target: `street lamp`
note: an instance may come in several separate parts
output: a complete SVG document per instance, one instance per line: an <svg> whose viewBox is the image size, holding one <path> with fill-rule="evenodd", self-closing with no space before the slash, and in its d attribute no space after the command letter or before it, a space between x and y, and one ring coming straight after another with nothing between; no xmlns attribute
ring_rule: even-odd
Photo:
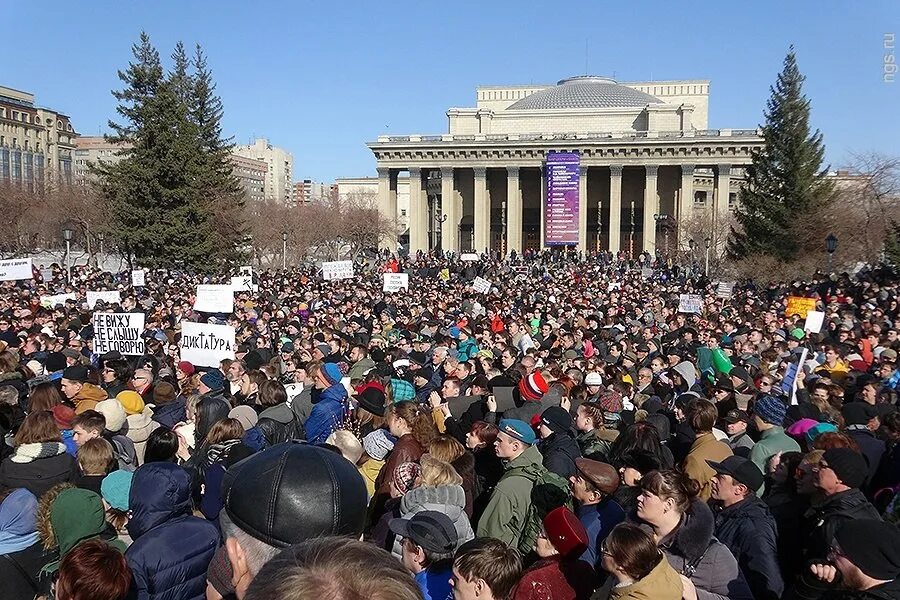
<svg viewBox="0 0 900 600"><path fill-rule="evenodd" d="M101 231L96 234L97 239L100 245L100 256L102 257L104 253L104 248L105 234Z"/></svg>
<svg viewBox="0 0 900 600"><path fill-rule="evenodd" d="M837 237L831 232L825 239L825 243L826 251L828 255L828 271L830 275L832 268L832 261L833 255L836 250L838 241Z"/></svg>
<svg viewBox="0 0 900 600"><path fill-rule="evenodd" d="M441 254L442 238L442 229L443 223L448 220L448 215L444 214L443 215L435 214L434 217L435 222L437 225L437 229L435 237L436 241L434 245L435 250L439 255Z"/></svg>
<svg viewBox="0 0 900 600"><path fill-rule="evenodd" d="M657 223L661 222L661 226L664 234L664 248L663 253L667 263L668 263L668 232L667 223L669 216L665 214L654 214L654 219Z"/></svg>
<svg viewBox="0 0 900 600"><path fill-rule="evenodd" d="M711 243L711 237L706 237L704 241L705 245L706 252L705 259L705 270L704 274L708 277L709 271L709 263Z"/></svg>
<svg viewBox="0 0 900 600"><path fill-rule="evenodd" d="M501 250L501 260L505 258L506 254L506 230L507 226L506 219L506 200L501 200L501 232L500 236Z"/></svg>
<svg viewBox="0 0 900 600"><path fill-rule="evenodd" d="M287 248L288 232L282 232L283 250L283 270L286 270L286 254Z"/></svg>
<svg viewBox="0 0 900 600"><path fill-rule="evenodd" d="M67 274L67 281L71 284L71 267L70 263L71 245L71 241L73 240L74 232L69 226L65 226L62 232L63 233L63 237L66 243L66 250L65 259Z"/></svg>

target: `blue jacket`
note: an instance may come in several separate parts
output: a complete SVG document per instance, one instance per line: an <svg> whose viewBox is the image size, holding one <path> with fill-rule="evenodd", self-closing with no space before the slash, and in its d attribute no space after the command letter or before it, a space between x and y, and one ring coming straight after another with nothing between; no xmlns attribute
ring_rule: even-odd
<svg viewBox="0 0 900 600"><path fill-rule="evenodd" d="M186 421L186 403L184 398L180 396L171 402L166 404L154 406L153 411L152 420L170 429L174 429L177 424Z"/></svg>
<svg viewBox="0 0 900 600"><path fill-rule="evenodd" d="M132 595L139 600L205 600L207 569L219 544L220 538L216 525L191 515L191 480L188 472L176 464L159 462L145 464L135 471L129 498L132 516L126 528L134 541L124 554L133 574Z"/></svg>
<svg viewBox="0 0 900 600"><path fill-rule="evenodd" d="M587 562L593 567L597 567L601 558L600 547L603 541L615 526L625 520L625 511L612 497L603 499L599 504L589 505L581 505L576 508L576 515L587 531L589 543L587 548L579 559Z"/></svg>
<svg viewBox="0 0 900 600"><path fill-rule="evenodd" d="M476 341L473 338L469 338L458 345L456 357L462 363L471 359L480 351Z"/></svg>
<svg viewBox="0 0 900 600"><path fill-rule="evenodd" d="M313 407L309 417L304 426L306 431L307 439L310 444L319 444L324 443L329 435L338 428L344 419L346 406L347 392L342 384L338 383L322 391L319 396L319 400Z"/></svg>

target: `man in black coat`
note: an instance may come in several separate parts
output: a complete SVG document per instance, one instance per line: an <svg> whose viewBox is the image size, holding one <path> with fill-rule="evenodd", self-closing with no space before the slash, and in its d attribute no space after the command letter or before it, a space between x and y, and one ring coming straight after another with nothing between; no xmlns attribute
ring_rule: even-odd
<svg viewBox="0 0 900 600"><path fill-rule="evenodd" d="M541 438L539 448L543 458L543 465L547 470L567 479L576 473L576 459L581 456L580 448L571 434L572 418L568 411L559 406L551 406L542 412L538 430Z"/></svg>
<svg viewBox="0 0 900 600"><path fill-rule="evenodd" d="M874 431L878 426L877 412L876 407L865 402L852 402L842 406L841 413L845 421L845 431L858 445L868 464L867 475L863 487L864 491L870 492L869 486L878 470L886 449L885 442L875 436Z"/></svg>

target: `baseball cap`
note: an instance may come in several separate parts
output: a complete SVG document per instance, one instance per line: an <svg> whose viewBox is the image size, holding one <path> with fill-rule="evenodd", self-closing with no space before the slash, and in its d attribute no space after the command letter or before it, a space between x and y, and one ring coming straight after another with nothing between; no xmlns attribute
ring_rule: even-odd
<svg viewBox="0 0 900 600"><path fill-rule="evenodd" d="M454 552L458 544L459 539L457 531L452 520L445 514L435 511L421 511L408 519L400 518L391 519L389 523L390 530L396 534L410 540L427 551L438 554L448 554Z"/></svg>
<svg viewBox="0 0 900 600"><path fill-rule="evenodd" d="M722 461L718 462L707 460L707 464L718 473L729 475L736 481L746 486L752 491L758 490L764 482L764 476L758 467L749 459L735 455L727 457Z"/></svg>
<svg viewBox="0 0 900 600"><path fill-rule="evenodd" d="M748 414L744 411L739 409L733 409L728 411L724 419L726 423L733 423L742 422L749 423L750 419Z"/></svg>

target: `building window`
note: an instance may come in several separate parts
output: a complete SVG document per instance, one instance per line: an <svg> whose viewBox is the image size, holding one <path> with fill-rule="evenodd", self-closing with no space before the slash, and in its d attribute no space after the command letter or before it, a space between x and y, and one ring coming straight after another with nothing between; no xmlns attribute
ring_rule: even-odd
<svg viewBox="0 0 900 600"><path fill-rule="evenodd" d="M728 195L728 208L731 209L736 205L737 201L737 193L735 192L730 192Z"/></svg>
<svg viewBox="0 0 900 600"><path fill-rule="evenodd" d="M694 194L694 205L705 205L707 201L707 191L696 191Z"/></svg>
<svg viewBox="0 0 900 600"><path fill-rule="evenodd" d="M62 122L61 120L57 120L57 129L61 130L62 128Z"/></svg>

